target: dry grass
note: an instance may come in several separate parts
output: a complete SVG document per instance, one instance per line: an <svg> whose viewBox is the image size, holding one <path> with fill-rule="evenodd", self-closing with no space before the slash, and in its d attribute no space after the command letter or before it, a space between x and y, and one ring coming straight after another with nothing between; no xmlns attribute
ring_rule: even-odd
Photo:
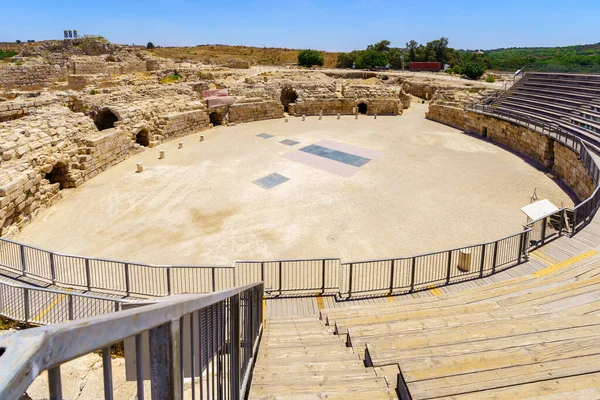
<svg viewBox="0 0 600 400"><path fill-rule="evenodd" d="M240 46L210 45L192 47L173 47L157 48L152 51L157 55L165 58L186 59L195 60L207 63L218 64L237 59L249 62L252 65L288 65L297 63L297 57L300 50L296 49L274 48L264 48ZM325 67L334 67L337 55L337 53L326 52L322 52L325 60Z"/></svg>

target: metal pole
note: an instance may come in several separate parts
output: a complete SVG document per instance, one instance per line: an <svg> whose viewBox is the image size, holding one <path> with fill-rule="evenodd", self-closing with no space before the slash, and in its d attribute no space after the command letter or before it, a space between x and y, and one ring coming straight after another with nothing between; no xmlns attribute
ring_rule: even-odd
<svg viewBox="0 0 600 400"><path fill-rule="evenodd" d="M50 395L50 400L63 400L62 389L60 368L60 364L59 366L52 368L48 370L48 379Z"/></svg>
<svg viewBox="0 0 600 400"><path fill-rule="evenodd" d="M351 297L352 292L353 276L353 263L350 263L349 266L349 284L348 297Z"/></svg>
<svg viewBox="0 0 600 400"><path fill-rule="evenodd" d="M86 258L85 261L86 278L87 286L87 290L90 291L91 291L91 280L90 267L89 262L90 260Z"/></svg>
<svg viewBox="0 0 600 400"><path fill-rule="evenodd" d="M24 299L25 313L25 323L26 327L30 327L29 321L30 317L30 313L29 294L29 289L27 288L23 288Z"/></svg>
<svg viewBox="0 0 600 400"><path fill-rule="evenodd" d="M68 297L68 306L69 320L73 320L74 318L73 295L69 294Z"/></svg>
<svg viewBox="0 0 600 400"><path fill-rule="evenodd" d="M497 259L498 247L499 243L497 240L494 245L494 249L492 267L492 274L494 274L496 269L497 263Z"/></svg>
<svg viewBox="0 0 600 400"><path fill-rule="evenodd" d="M389 290L389 294L390 296L393 292L394 281L395 269L395 265L396 259L392 260L390 274Z"/></svg>
<svg viewBox="0 0 600 400"><path fill-rule="evenodd" d="M167 291L168 295L171 295L171 268L167 268Z"/></svg>
<svg viewBox="0 0 600 400"><path fill-rule="evenodd" d="M281 297L282 293L282 263L283 262L279 261L279 294Z"/></svg>
<svg viewBox="0 0 600 400"><path fill-rule="evenodd" d="M415 281L416 263L416 257L414 257L412 258L411 275L411 286L410 291L413 292L414 290Z"/></svg>
<svg viewBox="0 0 600 400"><path fill-rule="evenodd" d="M143 361L142 338L142 334L135 335L136 368L137 393L137 399L144 399Z"/></svg>
<svg viewBox="0 0 600 400"><path fill-rule="evenodd" d="M483 275L484 266L485 262L486 244L483 244L482 247L481 253L480 270L479 277L481 278Z"/></svg>
<svg viewBox="0 0 600 400"><path fill-rule="evenodd" d="M446 280L446 284L449 284L451 276L451 269L452 255L452 251L450 250L447 255L448 260L447 261L447 271Z"/></svg>
<svg viewBox="0 0 600 400"><path fill-rule="evenodd" d="M57 284L56 283L55 261L54 257L54 253L49 253L50 261L51 279L53 285Z"/></svg>
<svg viewBox="0 0 600 400"><path fill-rule="evenodd" d="M211 268L212 276L212 291L215 292L216 290L216 276L215 267L213 267Z"/></svg>
<svg viewBox="0 0 600 400"><path fill-rule="evenodd" d="M541 241L542 245L545 244L546 234L547 222L547 218L549 217L544 217L543 222L541 236Z"/></svg>
<svg viewBox="0 0 600 400"><path fill-rule="evenodd" d="M321 278L322 282L321 287L321 293L324 294L325 292L325 275L326 262L324 258L322 261L322 274Z"/></svg>
<svg viewBox="0 0 600 400"><path fill-rule="evenodd" d="M234 399L240 398L241 385L240 378L240 295L238 294L230 298L230 369L231 367L230 376L230 393Z"/></svg>
<svg viewBox="0 0 600 400"><path fill-rule="evenodd" d="M21 263L23 276L26 276L26 263L25 254L25 250L23 245L20 245Z"/></svg>
<svg viewBox="0 0 600 400"><path fill-rule="evenodd" d="M124 267L125 280L126 294L128 296L130 296L130 285L129 268L129 264L125 262Z"/></svg>
<svg viewBox="0 0 600 400"><path fill-rule="evenodd" d="M105 400L113 400L113 393L112 370L112 363L110 353L110 347L102 349L103 376L104 382L104 396Z"/></svg>

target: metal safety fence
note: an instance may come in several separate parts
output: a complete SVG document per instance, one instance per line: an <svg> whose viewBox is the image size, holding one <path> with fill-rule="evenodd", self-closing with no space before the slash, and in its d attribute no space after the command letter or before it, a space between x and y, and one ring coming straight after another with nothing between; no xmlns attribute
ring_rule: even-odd
<svg viewBox="0 0 600 400"><path fill-rule="evenodd" d="M104 399L114 399L113 377L110 346L129 339L134 342L133 350L125 353L125 358L135 359L133 376L127 377L137 382L137 399L146 399L144 381L149 379L152 399L182 399L184 395L184 378L192 378L191 392L192 398L207 399L244 399L247 391L262 332L262 309L263 287L262 282L204 295L191 295L132 309L82 320L6 334L0 336L0 399L19 399L41 372L48 371L49 399L63 399L61 365L84 355L97 351L102 353ZM148 339L148 347L142 346L143 337Z"/></svg>

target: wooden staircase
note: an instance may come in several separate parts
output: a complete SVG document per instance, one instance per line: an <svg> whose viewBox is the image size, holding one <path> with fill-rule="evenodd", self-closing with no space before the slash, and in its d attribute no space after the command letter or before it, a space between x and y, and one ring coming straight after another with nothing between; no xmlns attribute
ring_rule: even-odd
<svg viewBox="0 0 600 400"><path fill-rule="evenodd" d="M249 399L254 400L330 399L335 400L340 399L357 400L396 399L389 387L386 378L377 375L374 368L366 368L352 348L346 346L344 340L328 329L318 317L295 317L273 318L266 321L253 375Z"/></svg>
<svg viewBox="0 0 600 400"><path fill-rule="evenodd" d="M390 383L400 369L402 378L413 399L519 399L527 398L600 399L600 345L597 340L600 332L600 254L591 254L565 267L557 265L530 275L437 297L322 310L321 316L355 351L378 375L385 376Z"/></svg>

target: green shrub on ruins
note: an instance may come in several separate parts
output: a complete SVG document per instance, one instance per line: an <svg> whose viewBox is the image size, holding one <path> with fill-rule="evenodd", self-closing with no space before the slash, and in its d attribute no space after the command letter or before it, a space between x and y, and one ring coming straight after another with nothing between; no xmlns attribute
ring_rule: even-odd
<svg viewBox="0 0 600 400"><path fill-rule="evenodd" d="M485 78L485 82L492 83L493 83L497 80L496 79L493 75L489 75Z"/></svg>
<svg viewBox="0 0 600 400"><path fill-rule="evenodd" d="M302 50L298 55L298 64L305 67L322 66L324 65L324 57L319 51L307 49L308 50Z"/></svg>
<svg viewBox="0 0 600 400"><path fill-rule="evenodd" d="M388 63L388 59L386 54L379 52L375 50L367 50L360 53L355 63L357 68L362 69L371 69L377 67L385 67Z"/></svg>
<svg viewBox="0 0 600 400"><path fill-rule="evenodd" d="M464 63L462 67L462 73L468 78L472 80L476 80L480 78L486 71L485 67L481 64L471 61L469 61Z"/></svg>
<svg viewBox="0 0 600 400"><path fill-rule="evenodd" d="M147 47L147 49L154 49L155 47L155 46L152 42L148 42Z"/></svg>
<svg viewBox="0 0 600 400"><path fill-rule="evenodd" d="M11 58L17 55L18 53L13 51L7 50L9 51L4 51L0 49L0 60Z"/></svg>

